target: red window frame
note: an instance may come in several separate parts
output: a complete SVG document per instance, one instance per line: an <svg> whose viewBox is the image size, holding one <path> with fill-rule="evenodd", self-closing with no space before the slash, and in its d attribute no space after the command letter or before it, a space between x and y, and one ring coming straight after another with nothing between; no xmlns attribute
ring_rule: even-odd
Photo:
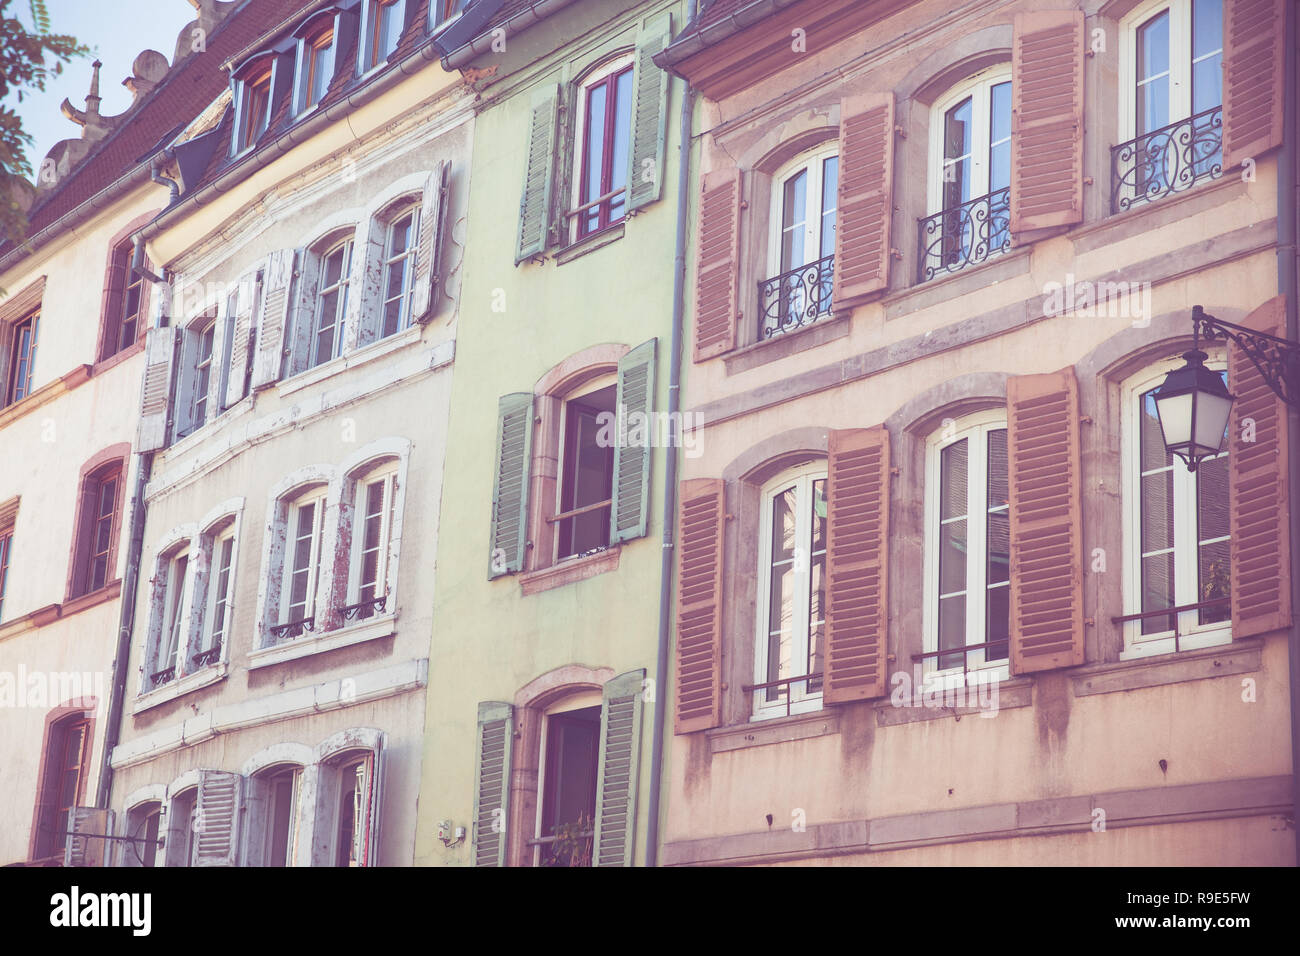
<svg viewBox="0 0 1300 956"><path fill-rule="evenodd" d="M4 405L10 405L30 395L33 375L32 371L38 342L40 310L38 309L14 325L9 378L6 388Z"/></svg>
<svg viewBox="0 0 1300 956"><path fill-rule="evenodd" d="M582 122L583 126L579 188L579 204L574 213L578 221L577 231L578 239L593 234L625 220L627 205L627 183L616 193L613 188L614 154L618 131L617 116L618 99L617 94L619 79L633 72L634 64L630 63L585 87ZM605 92L605 105L601 154L601 175L598 195L589 195L589 162L591 154L590 104L593 93L603 88ZM615 202L622 202L623 211L617 216L612 215ZM589 205L597 211L596 223L592 224ZM624 131L630 143L631 131L629 126Z"/></svg>
<svg viewBox="0 0 1300 956"><path fill-rule="evenodd" d="M12 545L13 531L12 527L7 527L0 531L0 622L3 622L3 607L7 582L7 573L9 568Z"/></svg>
<svg viewBox="0 0 1300 956"><path fill-rule="evenodd" d="M117 537L119 532L125 468L123 459L116 459L100 466L85 476L81 492L74 568L69 597L74 598L98 591L113 581L112 573L115 569ZM102 581L96 573L96 565L102 562Z"/></svg>
<svg viewBox="0 0 1300 956"><path fill-rule="evenodd" d="M71 811L80 804L84 788L91 741L91 720L83 716L71 715L53 724L47 741L46 766L40 794L40 807L35 859L42 859L55 856L65 841ZM69 795L67 785L71 779L71 791Z"/></svg>

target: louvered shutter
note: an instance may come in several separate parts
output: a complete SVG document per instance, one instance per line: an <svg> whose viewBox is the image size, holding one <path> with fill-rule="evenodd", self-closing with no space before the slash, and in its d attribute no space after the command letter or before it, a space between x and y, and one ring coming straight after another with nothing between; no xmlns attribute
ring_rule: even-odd
<svg viewBox="0 0 1300 956"><path fill-rule="evenodd" d="M1284 95L1284 0L1225 0L1223 66L1224 74L1222 114L1224 169L1238 166L1246 157L1257 157L1282 144Z"/></svg>
<svg viewBox="0 0 1300 956"><path fill-rule="evenodd" d="M657 339L652 339L631 350L618 364L616 410L619 426L614 458L610 541L614 544L646 535L650 485L651 447L653 443L653 418Z"/></svg>
<svg viewBox="0 0 1300 956"><path fill-rule="evenodd" d="M837 200L833 300L836 311L848 308L887 288L891 258L892 176L894 133L894 96L890 93L851 96L842 100L839 139L839 176Z"/></svg>
<svg viewBox="0 0 1300 956"><path fill-rule="evenodd" d="M1080 422L1077 385L1072 368L1053 373L1008 378L1008 458L1010 521L1010 620L1012 673L1021 674L1082 664L1084 660L1082 569Z"/></svg>
<svg viewBox="0 0 1300 956"><path fill-rule="evenodd" d="M295 276L300 254L298 250L288 249L275 251L269 257L263 283L260 314L257 324L257 340L251 384L254 390L280 379L292 283Z"/></svg>
<svg viewBox="0 0 1300 956"><path fill-rule="evenodd" d="M681 483L678 541L677 645L675 734L684 734L718 726L721 721L721 664L723 569L723 543L725 531L725 503L724 482L719 479L691 479Z"/></svg>
<svg viewBox="0 0 1300 956"><path fill-rule="evenodd" d="M112 834L114 815L110 809L83 807L76 807L69 813L68 822L69 835L65 839L64 867L96 867L108 865L108 840L93 838L97 836L104 836Z"/></svg>
<svg viewBox="0 0 1300 956"><path fill-rule="evenodd" d="M827 595L824 702L830 704L868 699L886 694L887 616L887 564L890 486L890 452L888 431L883 425L868 429L830 431L828 443Z"/></svg>
<svg viewBox="0 0 1300 956"><path fill-rule="evenodd" d="M436 314L436 299L441 277L439 273L441 241L446 194L448 186L450 162L440 160L425 184L419 216L419 226L412 293L412 321L423 325Z"/></svg>
<svg viewBox="0 0 1300 956"><path fill-rule="evenodd" d="M596 866L631 866L633 859L641 745L642 698L645 685L645 669L638 669L615 677L604 685L592 864Z"/></svg>
<svg viewBox="0 0 1300 956"><path fill-rule="evenodd" d="M500 398L497 432L497 457L493 492L489 578L522 570L526 551L528 527L527 512L533 426L533 395L529 393L513 393Z"/></svg>
<svg viewBox="0 0 1300 956"><path fill-rule="evenodd" d="M627 208L631 214L661 197L664 168L668 86L668 74L653 63L652 58L666 47L671 37L671 13L666 11L649 20L637 37L633 91L631 144L627 177L629 200Z"/></svg>
<svg viewBox="0 0 1300 956"><path fill-rule="evenodd" d="M237 307L231 351L231 359L225 399L225 407L230 407L238 403L245 395L245 385L250 357L252 323L253 293L252 281L246 279L240 282L237 298Z"/></svg>
<svg viewBox="0 0 1300 956"><path fill-rule="evenodd" d="M171 390L178 330L172 326L150 329L147 334L146 347L146 361L142 385L141 414L138 427L137 452L153 452L166 445L168 436L168 409Z"/></svg>
<svg viewBox="0 0 1300 956"><path fill-rule="evenodd" d="M1083 105L1084 13L1077 10L1047 10L1015 14L1013 54L1010 211L1010 228L1012 235L1031 230L1073 224L1082 221L1083 153Z"/></svg>
<svg viewBox="0 0 1300 956"><path fill-rule="evenodd" d="M367 867L379 866L383 794L386 764L386 735L381 733L370 763L370 783L368 796L364 854L363 858Z"/></svg>
<svg viewBox="0 0 1300 956"><path fill-rule="evenodd" d="M199 344L198 332L179 328L176 332L176 354L174 399L169 418L170 440L174 442L194 430L193 413L193 402L197 387L196 367Z"/></svg>
<svg viewBox="0 0 1300 956"><path fill-rule="evenodd" d="M478 707L478 744L476 752L475 775L476 786L473 813L473 849L475 866L505 866L506 856L511 759L513 740L513 707L505 702L481 702Z"/></svg>
<svg viewBox="0 0 1300 956"><path fill-rule="evenodd" d="M1288 424L1286 407L1265 381L1247 354L1235 345L1230 348L1230 389L1236 397L1229 434L1231 623L1234 640L1290 627L1291 620L1288 473ZM1250 329L1273 335L1285 337L1285 296L1278 296L1253 311L1241 323Z"/></svg>
<svg viewBox="0 0 1300 956"><path fill-rule="evenodd" d="M703 178L699 210L697 245L694 360L698 362L727 352L735 347L738 312L738 277L740 194L739 170L732 168L707 172Z"/></svg>
<svg viewBox="0 0 1300 956"><path fill-rule="evenodd" d="M553 163L555 158L558 93L555 85L547 84L534 92L529 125L524 186L520 204L520 218L516 265L545 251L550 230L552 213Z"/></svg>
<svg viewBox="0 0 1300 956"><path fill-rule="evenodd" d="M210 770L201 770L195 812L197 817L194 866L236 866L240 817L240 802L243 778L238 773Z"/></svg>

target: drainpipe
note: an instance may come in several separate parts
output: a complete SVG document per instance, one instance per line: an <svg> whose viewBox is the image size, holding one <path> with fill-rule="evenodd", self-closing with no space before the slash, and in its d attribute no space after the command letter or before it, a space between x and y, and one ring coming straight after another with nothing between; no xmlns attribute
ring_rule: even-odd
<svg viewBox="0 0 1300 956"><path fill-rule="evenodd" d="M650 771L651 775L645 864L650 867L657 866L667 699L662 690L670 686L668 675L673 614L672 591L674 564L678 458L676 444L670 441L666 450L660 583L658 650L656 669L658 693L653 719L654 727ZM683 80L680 120L678 198L674 266L673 317L669 358L668 421L677 421L680 405L681 358L685 304L687 226L690 206L690 164L692 144L694 94L688 81ZM687 0L687 31L695 22L697 0Z"/></svg>
<svg viewBox="0 0 1300 956"><path fill-rule="evenodd" d="M1286 338L1293 342L1300 342L1300 312L1297 301L1297 283L1300 261L1297 255L1297 217L1300 213L1300 186L1297 182L1297 73L1297 49L1300 44L1300 15L1294 3L1284 4L1284 30L1285 44L1283 120L1284 124L1283 149L1278 161L1278 243L1277 247L1278 291L1286 296ZM1290 534L1291 637L1289 651L1293 801L1292 827L1296 842L1296 864L1300 866L1300 565L1300 409L1288 408L1288 431Z"/></svg>
<svg viewBox="0 0 1300 956"><path fill-rule="evenodd" d="M159 156L154 158L151 163L151 180L155 183L168 186L169 192L168 208L175 204L180 198L180 187L178 182L161 174L161 162L164 157L169 161L174 159L174 152L169 148L163 150ZM137 244L137 249L141 248Z"/></svg>

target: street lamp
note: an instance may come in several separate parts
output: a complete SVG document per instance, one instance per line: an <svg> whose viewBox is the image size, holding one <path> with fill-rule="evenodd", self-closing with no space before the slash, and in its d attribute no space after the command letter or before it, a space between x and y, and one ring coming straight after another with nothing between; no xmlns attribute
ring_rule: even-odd
<svg viewBox="0 0 1300 956"><path fill-rule="evenodd" d="M1300 350L1287 340L1216 319L1197 305L1192 310L1194 348L1183 355L1185 365L1170 372L1154 396L1165 447L1185 462L1189 470L1194 472L1201 461L1219 453L1235 397L1227 389L1220 374L1204 367L1207 354L1198 348L1202 334L1208 340L1231 339L1253 362L1270 388L1289 405L1300 406Z"/></svg>

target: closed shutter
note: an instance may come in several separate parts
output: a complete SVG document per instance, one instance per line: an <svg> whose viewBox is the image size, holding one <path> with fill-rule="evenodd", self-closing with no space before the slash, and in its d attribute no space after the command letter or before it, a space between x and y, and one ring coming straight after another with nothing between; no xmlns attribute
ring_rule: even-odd
<svg viewBox="0 0 1300 956"><path fill-rule="evenodd" d="M231 346L231 361L225 399L225 407L231 407L244 398L251 344L253 296L253 284L251 280L246 279L240 282L237 298L238 303L235 320L233 340Z"/></svg>
<svg viewBox="0 0 1300 956"><path fill-rule="evenodd" d="M699 209L697 249L694 361L699 362L726 352L735 347L738 310L738 257L740 201L740 182L738 169L730 168L704 174Z"/></svg>
<svg viewBox="0 0 1300 956"><path fill-rule="evenodd" d="M411 310L413 323L425 324L436 314L436 297L441 284L440 265L441 238L443 231L443 220L449 177L450 163L444 160L438 162L425 185L419 217L419 233L417 243Z"/></svg>
<svg viewBox="0 0 1300 956"><path fill-rule="evenodd" d="M365 866L372 867L380 865L380 848L383 796L386 762L386 734L381 733L370 763L370 783L368 796L364 854L362 858Z"/></svg>
<svg viewBox="0 0 1300 956"><path fill-rule="evenodd" d="M511 759L513 740L513 707L505 702L481 702L478 707L478 728L475 773L476 787L473 814L473 850L475 866L505 866L506 856Z"/></svg>
<svg viewBox="0 0 1300 956"><path fill-rule="evenodd" d="M887 618L887 566L890 484L890 452L888 431L883 425L868 429L836 430L828 435L828 514L826 644L825 703L844 703L877 697L886 693Z"/></svg>
<svg viewBox="0 0 1300 956"><path fill-rule="evenodd" d="M620 360L618 367L616 409L619 427L615 446L611 517L611 544L646 535L649 498L657 339L651 339L631 351Z"/></svg>
<svg viewBox="0 0 1300 956"><path fill-rule="evenodd" d="M174 399L169 417L170 441L174 442L194 431L193 403L197 387L197 377L196 371L200 342L198 333L192 328L198 328L203 320L199 319L191 329L177 328L176 333L176 353Z"/></svg>
<svg viewBox="0 0 1300 956"><path fill-rule="evenodd" d="M240 774L213 770L201 770L196 804L195 847L194 866L235 866L238 850L240 803L243 778Z"/></svg>
<svg viewBox="0 0 1300 956"><path fill-rule="evenodd" d="M1288 423L1286 407L1265 381L1245 351L1234 345L1229 354L1230 389L1236 397L1229 434L1231 621L1233 637L1238 639L1287 628L1291 624L1288 474ZM1241 323L1250 329L1281 337L1285 336L1285 296L1278 296L1253 311Z"/></svg>
<svg viewBox="0 0 1300 956"><path fill-rule="evenodd" d="M1082 221L1084 13L1077 10L1047 10L1015 14L1013 54L1010 211L1010 229L1013 235L1030 230L1073 224Z"/></svg>
<svg viewBox="0 0 1300 956"><path fill-rule="evenodd" d="M894 134L894 98L892 93L853 95L842 100L839 140L839 163L833 297L836 311L856 305L868 297L887 288L891 258L892 192L892 169Z"/></svg>
<svg viewBox="0 0 1300 956"><path fill-rule="evenodd" d="M691 479L681 483L678 543L677 644L675 734L684 734L718 726L721 721L721 634L723 581L723 542L725 531L725 505L724 482L719 479Z"/></svg>
<svg viewBox="0 0 1300 956"><path fill-rule="evenodd" d="M671 37L671 13L666 11L650 19L638 36L636 49L632 112L633 124L627 177L629 200L627 208L631 214L661 197L664 166L668 89L668 74L653 63L652 58L666 47Z"/></svg>
<svg viewBox="0 0 1300 956"><path fill-rule="evenodd" d="M1247 157L1257 157L1282 144L1283 131L1285 10L1283 0L1226 0L1224 10L1223 154L1225 170L1238 165Z"/></svg>
<svg viewBox="0 0 1300 956"><path fill-rule="evenodd" d="M633 861L641 745L642 698L645 686L645 670L638 669L618 676L604 685L597 783L596 816L593 843L593 866L631 866Z"/></svg>
<svg viewBox="0 0 1300 956"><path fill-rule="evenodd" d="M93 837L112 835L114 815L112 810L100 808L76 807L69 813L68 824L69 833L65 843L64 867L95 867L108 865L108 840Z"/></svg>
<svg viewBox="0 0 1300 956"><path fill-rule="evenodd" d="M533 426L533 395L529 393L513 393L500 398L497 432L497 458L493 489L489 579L522 570L526 551L528 529L527 512Z"/></svg>
<svg viewBox="0 0 1300 956"><path fill-rule="evenodd" d="M1010 530L1010 590L1011 672L1017 675L1084 663L1083 633L1080 424L1077 385L1072 368L1053 373L1008 378L1008 455Z"/></svg>
<svg viewBox="0 0 1300 956"><path fill-rule="evenodd" d="M534 92L528 134L525 180L520 205L519 233L516 258L516 265L535 255L543 253L547 246L552 214L553 163L555 158L558 93L555 85L545 84Z"/></svg>
<svg viewBox="0 0 1300 956"><path fill-rule="evenodd" d="M168 438L168 408L171 392L178 329L170 327L151 329L147 332L146 349L146 361L142 384L141 415L138 427L137 451L142 453L154 451L165 446Z"/></svg>
<svg viewBox="0 0 1300 956"><path fill-rule="evenodd" d="M252 378L252 388L259 388L280 379L291 289L300 255L299 250L277 250L270 255L264 280L260 314L257 324L257 339Z"/></svg>

